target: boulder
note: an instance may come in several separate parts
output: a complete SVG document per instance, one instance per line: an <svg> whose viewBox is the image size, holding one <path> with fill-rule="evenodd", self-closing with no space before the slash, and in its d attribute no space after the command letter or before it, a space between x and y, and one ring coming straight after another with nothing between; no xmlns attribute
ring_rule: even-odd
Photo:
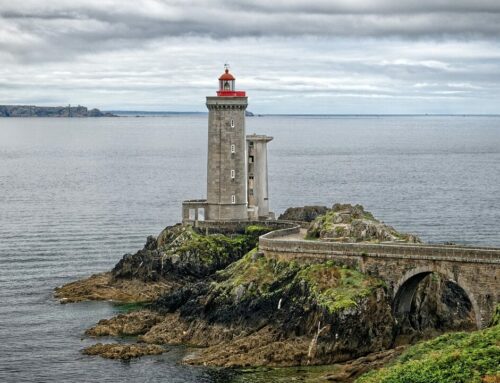
<svg viewBox="0 0 500 383"><path fill-rule="evenodd" d="M286 211L278 217L278 220L301 221L304 222L309 222L313 221L317 217L326 213L329 209L325 206L305 206L303 207L293 207L286 209Z"/></svg>

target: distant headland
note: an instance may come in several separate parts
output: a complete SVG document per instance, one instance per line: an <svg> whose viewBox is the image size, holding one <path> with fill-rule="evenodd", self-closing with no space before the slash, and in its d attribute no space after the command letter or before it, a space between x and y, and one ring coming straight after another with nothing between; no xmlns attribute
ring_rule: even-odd
<svg viewBox="0 0 500 383"><path fill-rule="evenodd" d="M69 106L59 106L51 107L28 105L0 105L0 117L115 117L114 113L106 112L102 112L98 109L94 108L89 110L87 107L79 105L75 107Z"/></svg>

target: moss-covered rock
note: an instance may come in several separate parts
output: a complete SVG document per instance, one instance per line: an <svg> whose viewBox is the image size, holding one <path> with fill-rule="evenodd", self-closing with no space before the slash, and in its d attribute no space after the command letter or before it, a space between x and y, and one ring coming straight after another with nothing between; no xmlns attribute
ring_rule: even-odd
<svg viewBox="0 0 500 383"><path fill-rule="evenodd" d="M307 282L309 289L317 303L323 307L327 308L330 313L340 310L355 307L359 301L373 294L376 289L384 286L383 281L370 277L352 269L337 267L331 261L324 263L311 265L304 268L297 274L296 279Z"/></svg>
<svg viewBox="0 0 500 383"><path fill-rule="evenodd" d="M210 328L219 333L221 326L225 329L225 341L207 352L197 361L229 365L243 359L241 353L260 355L256 349L251 352L243 346L246 339L268 357L255 360L249 355L245 356L251 364L267 364L274 365L287 364L328 363L353 358L386 348L391 344L394 324L388 299L382 282L353 270L342 268L331 262L309 265L264 258L258 251L254 250L215 275L213 281L190 284L159 299L153 307L163 313L176 313L186 326L180 336L173 327L159 329L164 340L178 339L188 333L199 334L190 339L190 343L205 345L206 339L221 339L220 333L212 334ZM288 345L294 350L293 359L278 352L273 357L271 350ZM144 337L158 340L154 328ZM202 332L204 339L197 339ZM219 362L213 356L218 354ZM221 350L231 349L230 353Z"/></svg>
<svg viewBox="0 0 500 383"><path fill-rule="evenodd" d="M331 240L345 242L404 242L417 243L421 242L419 238L413 235L398 232L393 228L375 219L371 213L364 210L363 206L359 205L341 204L335 204L332 208L325 213L317 217L311 224L306 235L310 239L318 239Z"/></svg>
<svg viewBox="0 0 500 383"><path fill-rule="evenodd" d="M135 278L147 281L155 281L171 277L201 278L212 274L240 258L256 245L259 236L270 229L258 226L249 226L244 234L236 234L231 236L220 234L203 235L190 226L176 225L164 229L157 238L149 237L144 248L134 254L126 254L115 267L112 272L113 277L117 279L130 279Z"/></svg>
<svg viewBox="0 0 500 383"><path fill-rule="evenodd" d="M496 382L500 381L500 326L496 325L490 328L470 333L463 332L446 334L432 340L412 346L390 366L367 374L356 381L360 383L466 383Z"/></svg>

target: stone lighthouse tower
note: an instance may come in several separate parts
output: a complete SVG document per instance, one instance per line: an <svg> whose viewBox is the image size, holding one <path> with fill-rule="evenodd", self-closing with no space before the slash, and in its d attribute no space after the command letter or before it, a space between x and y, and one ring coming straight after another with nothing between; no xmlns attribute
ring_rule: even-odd
<svg viewBox="0 0 500 383"><path fill-rule="evenodd" d="M274 214L269 211L267 168L267 144L273 138L263 135L255 135L245 136L245 113L247 106L246 92L235 90L235 79L226 65L224 73L219 77L219 89L216 96L208 96L205 101L209 111L208 126L207 198L182 201L182 215L183 223L200 227L210 225L219 225L226 221L270 220L274 218Z"/></svg>
<svg viewBox="0 0 500 383"><path fill-rule="evenodd" d="M247 178L245 124L245 111L247 107L247 99L245 91L235 91L235 79L226 65L224 73L219 77L219 89L216 96L208 96L205 101L209 111L208 124L208 153L207 176L207 196L205 216L206 220L222 221L229 220L248 220L247 205Z"/></svg>

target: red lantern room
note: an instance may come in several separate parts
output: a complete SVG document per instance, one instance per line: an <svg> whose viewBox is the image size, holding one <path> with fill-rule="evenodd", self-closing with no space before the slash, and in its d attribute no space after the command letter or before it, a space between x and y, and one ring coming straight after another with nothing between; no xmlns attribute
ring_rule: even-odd
<svg viewBox="0 0 500 383"><path fill-rule="evenodd" d="M233 75L229 71L229 67L226 63L224 72L219 78L219 89L217 92L217 96L222 97L246 97L246 91L235 91L235 79Z"/></svg>

